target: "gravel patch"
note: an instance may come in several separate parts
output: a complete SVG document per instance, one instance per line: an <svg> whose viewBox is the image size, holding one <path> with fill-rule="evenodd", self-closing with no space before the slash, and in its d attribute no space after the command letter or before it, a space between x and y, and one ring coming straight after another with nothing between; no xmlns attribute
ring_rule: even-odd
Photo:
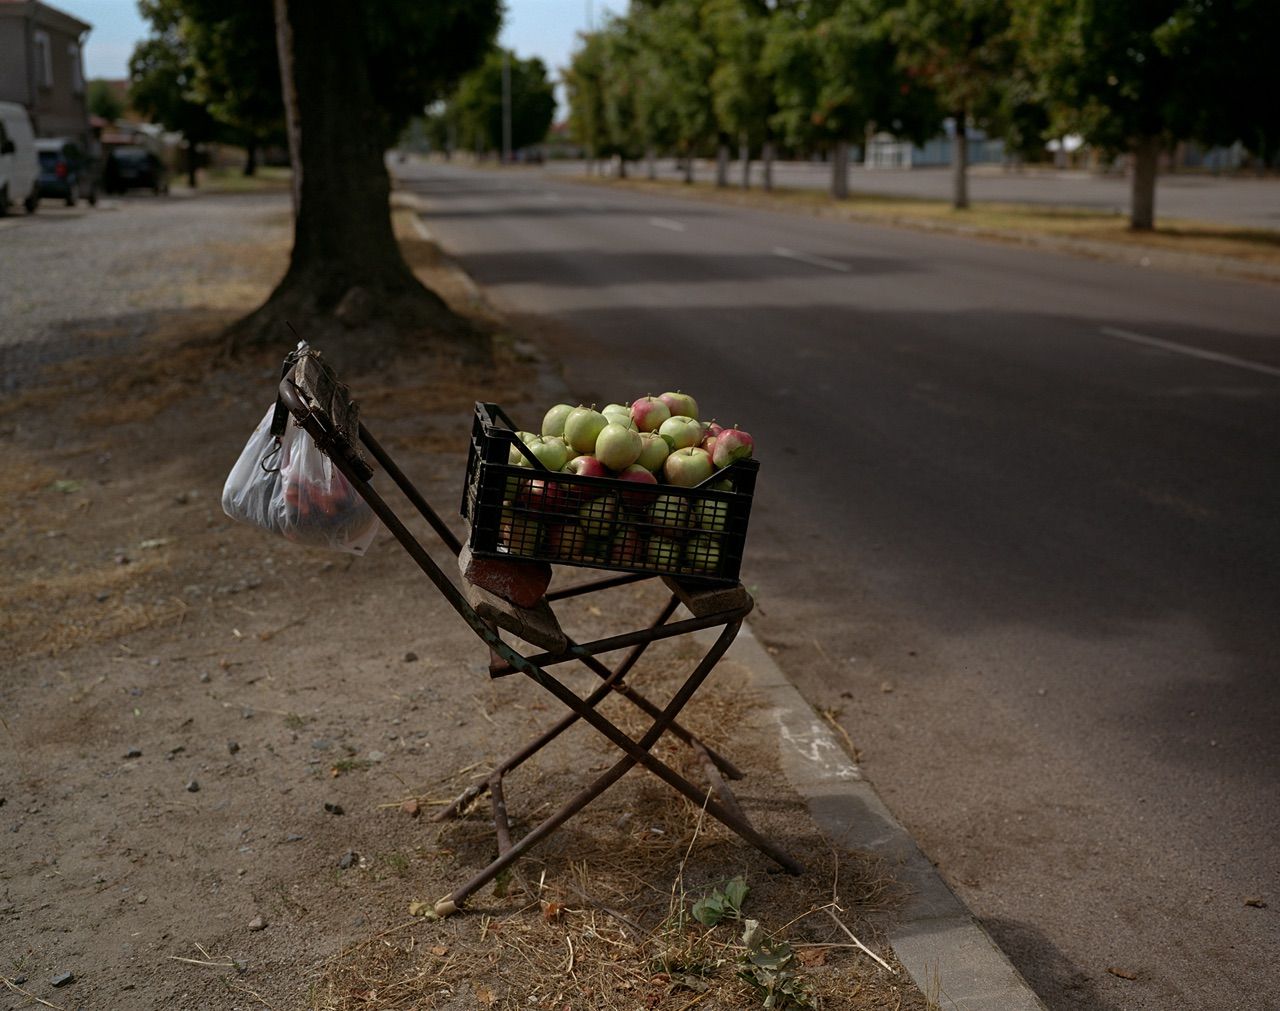
<svg viewBox="0 0 1280 1011"><path fill-rule="evenodd" d="M12 390L32 383L41 367L79 355L112 353L136 344L158 311L247 309L269 288L282 268L290 234L290 211L287 193L179 197L130 197L67 210L42 207L36 215L0 219L0 372L0 389ZM237 256L245 247L271 251L273 262L264 264L263 255Z"/></svg>

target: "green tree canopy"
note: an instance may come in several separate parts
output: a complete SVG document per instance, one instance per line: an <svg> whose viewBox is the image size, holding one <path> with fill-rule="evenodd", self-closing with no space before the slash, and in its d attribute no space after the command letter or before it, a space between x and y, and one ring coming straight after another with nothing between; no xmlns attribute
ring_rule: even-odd
<svg viewBox="0 0 1280 1011"><path fill-rule="evenodd" d="M504 50L492 50L478 68L465 75L448 101L443 115L455 126L458 145L464 149L502 150L503 76ZM522 60L507 50L504 57L509 63L511 102L511 143L514 151L543 141L551 124L555 109L554 91L543 62L538 57Z"/></svg>
<svg viewBox="0 0 1280 1011"><path fill-rule="evenodd" d="M1109 4L1100 0L1019 0L1016 16L1026 62L1034 71L1051 113L1054 133L1077 132L1103 150L1130 152L1134 158L1131 227L1146 230L1154 227L1156 166L1159 151L1179 139L1197 139L1213 144L1244 140L1268 149L1273 144L1279 115L1273 95L1259 84L1272 74L1263 62L1271 58L1262 40L1276 38L1280 27L1280 6L1272 0L1140 0Z"/></svg>

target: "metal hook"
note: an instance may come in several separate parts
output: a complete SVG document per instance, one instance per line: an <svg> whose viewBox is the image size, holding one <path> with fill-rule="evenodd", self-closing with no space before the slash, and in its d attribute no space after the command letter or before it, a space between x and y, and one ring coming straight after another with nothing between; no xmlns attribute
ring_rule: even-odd
<svg viewBox="0 0 1280 1011"><path fill-rule="evenodd" d="M268 463L274 457L280 455L282 447L282 440L279 436L273 438L274 447L260 462L260 467L266 473L271 474L280 473L281 466L269 467Z"/></svg>

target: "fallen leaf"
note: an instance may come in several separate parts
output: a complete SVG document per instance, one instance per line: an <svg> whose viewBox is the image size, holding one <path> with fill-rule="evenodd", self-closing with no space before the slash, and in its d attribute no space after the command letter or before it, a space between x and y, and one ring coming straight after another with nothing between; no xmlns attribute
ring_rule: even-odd
<svg viewBox="0 0 1280 1011"><path fill-rule="evenodd" d="M826 965L827 961L827 948L801 948L796 950L796 957L801 964L807 967L817 967Z"/></svg>
<svg viewBox="0 0 1280 1011"><path fill-rule="evenodd" d="M1260 897L1249 897L1244 900L1245 906L1256 908L1267 908L1268 905L1266 901Z"/></svg>
<svg viewBox="0 0 1280 1011"><path fill-rule="evenodd" d="M410 798L403 802L400 809L403 813L411 817L417 817L420 813L420 809L419 802L414 798Z"/></svg>
<svg viewBox="0 0 1280 1011"><path fill-rule="evenodd" d="M1113 966L1106 969L1109 973L1120 978L1133 981L1138 979L1138 974L1134 971L1120 967Z"/></svg>
<svg viewBox="0 0 1280 1011"><path fill-rule="evenodd" d="M541 904L544 921L549 923L557 920L562 917L564 909L563 905L557 902L543 900Z"/></svg>
<svg viewBox="0 0 1280 1011"><path fill-rule="evenodd" d="M439 957L445 956L448 952L447 947L439 945L430 948L429 950L432 955Z"/></svg>
<svg viewBox="0 0 1280 1011"><path fill-rule="evenodd" d="M496 995L491 988L481 983L475 990L475 995L476 999L487 1006L492 1005L497 999Z"/></svg>
<svg viewBox="0 0 1280 1011"><path fill-rule="evenodd" d="M425 901L418 900L414 900L409 903L408 911L410 916L419 916L423 915L429 910L433 910L433 904Z"/></svg>

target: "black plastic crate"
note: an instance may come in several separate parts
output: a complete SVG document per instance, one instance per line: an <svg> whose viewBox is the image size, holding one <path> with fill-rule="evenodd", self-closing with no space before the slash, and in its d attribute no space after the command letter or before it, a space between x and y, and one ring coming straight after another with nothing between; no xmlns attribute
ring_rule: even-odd
<svg viewBox="0 0 1280 1011"><path fill-rule="evenodd" d="M622 571L668 574L715 583L736 583L742 561L758 465L756 460L739 461L713 473L709 479L693 489L547 471L517 436L515 426L499 405L477 401L461 512L470 522L469 548L478 557L530 560ZM530 466L511 465L512 451L519 453Z"/></svg>

